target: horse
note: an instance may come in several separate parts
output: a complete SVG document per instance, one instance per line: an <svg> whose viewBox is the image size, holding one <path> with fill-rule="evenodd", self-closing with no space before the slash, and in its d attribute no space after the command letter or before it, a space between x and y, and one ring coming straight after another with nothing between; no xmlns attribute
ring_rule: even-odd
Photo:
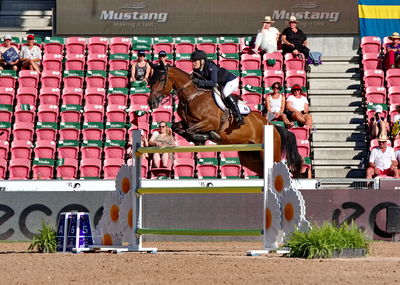
<svg viewBox="0 0 400 285"><path fill-rule="evenodd" d="M175 96L179 98L179 103L177 111L182 121L173 123L171 128L176 133L196 144L203 144L208 139L220 144L263 144L263 137L264 125L270 124L266 118L257 112L251 112L244 117L244 124L239 127L228 111L222 111L216 104L211 90L199 88L191 82L191 75L180 69L173 66L165 65L161 62L159 66L155 69L150 82L151 91L148 99L148 103L151 109L156 109L164 100L168 100ZM293 133L284 128L274 125L273 133L274 149L274 162L278 162L282 160L282 154L286 159L287 164L294 177L299 177L304 159L298 154L296 139ZM263 157L261 152L239 152L239 158L242 165L255 172L261 177L263 176Z"/></svg>

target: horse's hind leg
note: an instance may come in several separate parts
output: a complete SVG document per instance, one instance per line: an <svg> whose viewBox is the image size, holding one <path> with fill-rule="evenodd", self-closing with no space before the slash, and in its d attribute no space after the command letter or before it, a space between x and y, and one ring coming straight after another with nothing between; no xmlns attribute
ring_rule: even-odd
<svg viewBox="0 0 400 285"><path fill-rule="evenodd" d="M246 167L252 171L256 172L258 177L263 177L263 160L261 154L261 152L254 151L248 152L250 151L241 151L240 153L239 151L239 156L241 165Z"/></svg>

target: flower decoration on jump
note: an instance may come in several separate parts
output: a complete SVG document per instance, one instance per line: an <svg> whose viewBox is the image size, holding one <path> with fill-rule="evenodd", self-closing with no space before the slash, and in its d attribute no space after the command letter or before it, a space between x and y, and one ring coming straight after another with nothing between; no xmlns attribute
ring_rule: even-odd
<svg viewBox="0 0 400 285"><path fill-rule="evenodd" d="M133 215L132 200L132 194L130 191L128 194L124 195L124 196L121 202L120 209L119 227L124 241L129 243L130 245L133 241L134 234L133 231L134 223L132 213Z"/></svg>
<svg viewBox="0 0 400 285"><path fill-rule="evenodd" d="M264 241L265 247L272 249L278 248L279 244L282 240L282 236L281 231L282 233L281 222L282 221L281 208L278 196L273 192L269 190L266 194L267 196L266 206L264 216L265 214L265 226Z"/></svg>
<svg viewBox="0 0 400 285"><path fill-rule="evenodd" d="M120 235L112 233L109 229L108 225L106 223L105 219L102 218L100 221L93 234L94 242L94 244L98 245L115 246L121 246L122 244L122 239Z"/></svg>
<svg viewBox="0 0 400 285"><path fill-rule="evenodd" d="M117 176L116 177L116 182L115 186L117 191L122 195L126 194L131 190L132 186L132 166L122 165L118 172Z"/></svg>
<svg viewBox="0 0 400 285"><path fill-rule="evenodd" d="M281 197L283 193L285 190L290 188L292 182L290 177L290 173L288 167L282 162L278 162L280 163L274 163L272 169L270 176L269 183L270 184L269 188L280 197Z"/></svg>
<svg viewBox="0 0 400 285"><path fill-rule="evenodd" d="M291 187L283 192L281 199L282 221L282 228L286 237L293 231L300 226L300 223L306 218L304 217L305 211L304 200L302 201L301 193L296 189Z"/></svg>
<svg viewBox="0 0 400 285"><path fill-rule="evenodd" d="M107 228L110 232L110 233L118 235L120 234L119 224L120 214L120 206L122 197L119 193L115 191L108 194L105 199L103 206L103 213L102 222L104 222Z"/></svg>

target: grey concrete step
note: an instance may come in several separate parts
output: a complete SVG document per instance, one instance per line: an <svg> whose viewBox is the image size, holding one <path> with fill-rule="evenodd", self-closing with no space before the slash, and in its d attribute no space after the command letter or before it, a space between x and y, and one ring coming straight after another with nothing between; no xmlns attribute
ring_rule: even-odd
<svg viewBox="0 0 400 285"><path fill-rule="evenodd" d="M310 108L310 111L313 112L361 112L365 111L365 108L361 106L340 106L336 106L337 103L334 104L336 105L328 105L328 104L325 106L316 106L312 105ZM361 105L362 102L360 102L360 105Z"/></svg>
<svg viewBox="0 0 400 285"><path fill-rule="evenodd" d="M345 72L354 73L359 72L359 68L360 68L359 64L355 63L332 62L327 62L329 63L324 63L318 66L310 65L310 75L316 73L337 72Z"/></svg>
<svg viewBox="0 0 400 285"><path fill-rule="evenodd" d="M365 169L359 169L358 167L354 166L316 166L314 167L313 167L316 179L317 178L365 178Z"/></svg>
<svg viewBox="0 0 400 285"><path fill-rule="evenodd" d="M360 159L314 159L312 163L314 167L315 166L352 166L357 167L360 165L361 161Z"/></svg>
<svg viewBox="0 0 400 285"><path fill-rule="evenodd" d="M341 141L337 142L333 141L332 142L328 141L313 141L312 140L311 145L314 150L317 148L362 148L366 148L367 147L367 143L364 141Z"/></svg>
<svg viewBox="0 0 400 285"><path fill-rule="evenodd" d="M354 56L355 55L351 56L322 56L321 58L323 65L324 63L333 62L358 62L360 58L359 56Z"/></svg>
<svg viewBox="0 0 400 285"><path fill-rule="evenodd" d="M332 89L318 88L312 87L308 90L308 94L311 95L354 95L361 96L362 93L360 89Z"/></svg>
<svg viewBox="0 0 400 285"><path fill-rule="evenodd" d="M363 148L358 149L354 148L314 148L313 153L314 159L316 160L331 159L337 159L341 160L346 159L358 159L365 158L369 155L368 154L367 150Z"/></svg>
<svg viewBox="0 0 400 285"><path fill-rule="evenodd" d="M363 131L345 130L318 130L313 133L312 139L313 138L313 143L320 142L352 142L365 141L365 132Z"/></svg>
<svg viewBox="0 0 400 285"><path fill-rule="evenodd" d="M327 123L334 124L332 123L341 124L350 124L348 123L357 124L364 123L364 115L363 113L351 112L345 112L341 113L333 112L312 112L313 122L318 123Z"/></svg>
<svg viewBox="0 0 400 285"><path fill-rule="evenodd" d="M318 72L316 73L311 73L307 76L309 80L316 79L353 79L358 80L361 78L360 73L355 73L335 72Z"/></svg>
<svg viewBox="0 0 400 285"><path fill-rule="evenodd" d="M313 123L313 127L318 133L318 130L364 130L366 129L366 125L364 123L358 124L333 124L317 123Z"/></svg>
<svg viewBox="0 0 400 285"><path fill-rule="evenodd" d="M25 10L50 10L53 8L55 8L56 2L55 0L41 1L31 1L33 0L27 1L4 0L2 1L1 2L1 9L4 10L12 11Z"/></svg>
<svg viewBox="0 0 400 285"><path fill-rule="evenodd" d="M362 99L362 97L358 95L316 95L314 94L310 96L309 97L311 108L311 110L316 110L315 107L336 106L340 107L355 106L360 106L363 104Z"/></svg>
<svg viewBox="0 0 400 285"><path fill-rule="evenodd" d="M335 90L340 89L344 90L345 89L360 89L360 80L345 78L346 79L338 78L333 79L325 78L318 78L314 79L309 79L309 83L310 89L324 89L328 90L333 89Z"/></svg>

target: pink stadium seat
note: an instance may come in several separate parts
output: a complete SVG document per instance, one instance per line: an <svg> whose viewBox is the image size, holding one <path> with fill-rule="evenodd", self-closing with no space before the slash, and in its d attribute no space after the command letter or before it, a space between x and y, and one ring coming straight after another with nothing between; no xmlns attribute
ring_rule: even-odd
<svg viewBox="0 0 400 285"><path fill-rule="evenodd" d="M221 176L222 178L235 177L240 177L241 175L241 166L236 164L226 164L220 166Z"/></svg>
<svg viewBox="0 0 400 285"><path fill-rule="evenodd" d="M180 69L188 73L189 73L193 70L192 67L192 62L190 60L186 59L182 59L180 60L176 60L175 62L175 66Z"/></svg>
<svg viewBox="0 0 400 285"><path fill-rule="evenodd" d="M10 138L12 130L11 129L11 123L7 122L0 122L0 140L3 141L8 141Z"/></svg>
<svg viewBox="0 0 400 285"><path fill-rule="evenodd" d="M85 91L85 98L86 104L93 104L100 105L104 105L106 95L105 94L105 89L103 88L99 88L93 87L91 88L87 88Z"/></svg>
<svg viewBox="0 0 400 285"><path fill-rule="evenodd" d="M86 106L85 104L83 116L84 118L84 122L103 122L104 116L104 109L103 105L101 105L87 104Z"/></svg>
<svg viewBox="0 0 400 285"><path fill-rule="evenodd" d="M194 171L195 167L194 160L189 158L176 158L173 163L174 175L175 178L186 177L194 177Z"/></svg>
<svg viewBox="0 0 400 285"><path fill-rule="evenodd" d="M127 76L120 76L116 75L111 72L110 71L108 78L109 89L110 88L125 88L128 86L129 80Z"/></svg>
<svg viewBox="0 0 400 285"><path fill-rule="evenodd" d="M82 159L101 159L102 152L102 148L98 146L89 144L88 145L84 145L81 147L81 151Z"/></svg>
<svg viewBox="0 0 400 285"><path fill-rule="evenodd" d="M54 141L50 140L38 140L35 144L34 152L35 158L40 158L53 159L55 158L56 148L56 144Z"/></svg>
<svg viewBox="0 0 400 285"><path fill-rule="evenodd" d="M64 88L62 94L62 103L65 105L80 105L82 104L83 96L83 90L82 88L68 87L70 88L66 87L68 88Z"/></svg>
<svg viewBox="0 0 400 285"><path fill-rule="evenodd" d="M196 45L198 50L202 50L208 54L213 54L217 53L217 46L219 46L215 43L209 42L199 42L201 43L197 43L197 45Z"/></svg>
<svg viewBox="0 0 400 285"><path fill-rule="evenodd" d="M379 53L381 50L381 41L379 37L371 36L364 36L366 37L362 37L360 47L361 45L362 52L363 54L368 53Z"/></svg>
<svg viewBox="0 0 400 285"><path fill-rule="evenodd" d="M262 62L263 62L264 70L282 70L283 64L283 57L281 53L279 52L275 52L273 53L268 53L264 54ZM269 60L275 60L275 63L273 64L269 64L268 61Z"/></svg>
<svg viewBox="0 0 400 285"><path fill-rule="evenodd" d="M115 158L120 159L124 159L125 157L125 152L126 152L124 147L116 145L112 145L108 146L106 145L104 148L105 159Z"/></svg>
<svg viewBox="0 0 400 285"><path fill-rule="evenodd" d="M383 87L384 85L384 75L383 71L378 69L379 70L366 70L365 69L363 78L365 87L373 87L371 86L378 87Z"/></svg>
<svg viewBox="0 0 400 285"><path fill-rule="evenodd" d="M242 86L249 85L257 87L260 87L262 84L262 76L256 75L247 75L243 73L242 72L241 83L242 81Z"/></svg>
<svg viewBox="0 0 400 285"><path fill-rule="evenodd" d="M61 73L58 71L43 71L41 81L42 87L60 88L61 82Z"/></svg>
<svg viewBox="0 0 400 285"><path fill-rule="evenodd" d="M67 127L65 128L60 128L59 132L60 136L60 140L79 140L81 130L77 128ZM63 124L63 122L60 123Z"/></svg>
<svg viewBox="0 0 400 285"><path fill-rule="evenodd" d="M81 178L89 177L94 178L92 177L96 177L100 178L101 170L101 161L100 159L90 158L85 158L87 159L82 159L80 165L80 174Z"/></svg>
<svg viewBox="0 0 400 285"><path fill-rule="evenodd" d="M62 179L77 179L78 162L76 159L70 158L64 158L57 167L57 178Z"/></svg>
<svg viewBox="0 0 400 285"><path fill-rule="evenodd" d="M56 127L55 128L48 126L46 126L46 124L37 123L43 125L45 125L38 128L37 127L35 131L36 135L37 141L44 140L48 140L55 141L58 133L58 131Z"/></svg>
<svg viewBox="0 0 400 285"><path fill-rule="evenodd" d="M66 39L66 44L65 46L66 50L66 54L85 54L86 48L86 39L82 37L70 37Z"/></svg>
<svg viewBox="0 0 400 285"><path fill-rule="evenodd" d="M397 109L397 104L391 104L389 108L389 112L390 120L391 123L394 123L394 117L399 114L400 114ZM385 110L383 113L384 115Z"/></svg>
<svg viewBox="0 0 400 285"><path fill-rule="evenodd" d="M174 153L174 158L185 158L194 159L194 153L192 152L182 152L180 153ZM178 146L194 146L194 143L188 141L184 139L179 139L175 140L175 145Z"/></svg>
<svg viewBox="0 0 400 285"><path fill-rule="evenodd" d="M108 42L107 38L101 37L93 37L89 38L88 46L88 50L89 54L106 54L108 51Z"/></svg>
<svg viewBox="0 0 400 285"><path fill-rule="evenodd" d="M153 50L154 54L158 54L160 51L164 51L168 54L172 54L173 52L173 48L174 44L170 42L163 42L161 43L157 43L153 44ZM156 40L156 38L153 39Z"/></svg>
<svg viewBox="0 0 400 285"><path fill-rule="evenodd" d="M129 119L131 123L137 126L139 122L144 122L148 124L149 120L149 113L150 108L147 104L145 105L137 105L135 104L130 106L131 111L129 113Z"/></svg>
<svg viewBox="0 0 400 285"><path fill-rule="evenodd" d="M34 130L34 126L32 122L16 122L15 124L14 122L13 132L14 140L32 140L33 138Z"/></svg>
<svg viewBox="0 0 400 285"><path fill-rule="evenodd" d="M400 86L393 86L388 88L388 92L389 104L396 104L400 105ZM379 103L381 102L377 102L375 103ZM384 101L383 103L385 103Z"/></svg>
<svg viewBox="0 0 400 285"><path fill-rule="evenodd" d="M288 130L293 133L295 136L297 140L308 140L309 138L309 130L307 128L303 127L292 127L292 128Z"/></svg>
<svg viewBox="0 0 400 285"><path fill-rule="evenodd" d="M16 100L17 98L17 105L26 104L32 105L36 105L37 95L37 89L33 87L21 87L17 89Z"/></svg>
<svg viewBox="0 0 400 285"><path fill-rule="evenodd" d="M43 46L44 53L45 55L50 54L54 54L59 55L63 54L64 49L64 45L63 43L55 42L47 42L49 43L44 43Z"/></svg>
<svg viewBox="0 0 400 285"><path fill-rule="evenodd" d="M53 179L54 165L51 164L47 165L37 165L34 163L32 167L33 177L33 179L37 180L41 179L42 180L48 180Z"/></svg>
<svg viewBox="0 0 400 285"><path fill-rule="evenodd" d="M65 66L65 70L79 70L83 71L85 68L85 55L83 54L67 54L66 57Z"/></svg>
<svg viewBox="0 0 400 285"><path fill-rule="evenodd" d="M125 163L123 159L114 158L104 159L104 164L103 168L104 172L104 179L115 179L118 172L121 166L121 165Z"/></svg>
<svg viewBox="0 0 400 285"><path fill-rule="evenodd" d="M388 71L387 69L386 75L387 87L400 86L400 69L389 69Z"/></svg>
<svg viewBox="0 0 400 285"><path fill-rule="evenodd" d="M0 75L0 87L13 88L15 88L16 80L16 78L14 76L10 75Z"/></svg>
<svg viewBox="0 0 400 285"><path fill-rule="evenodd" d="M29 178L31 167L31 163L30 159L12 159L10 160L9 169L9 179L12 180L25 180Z"/></svg>
<svg viewBox="0 0 400 285"><path fill-rule="evenodd" d="M218 174L218 166L213 164L199 164L201 165L197 165L198 178L201 179L206 178L204 177L211 178L217 178Z"/></svg>
<svg viewBox="0 0 400 285"><path fill-rule="evenodd" d="M252 70L261 69L261 56L258 54L242 54L241 61L241 69L244 70Z"/></svg>
<svg viewBox="0 0 400 285"><path fill-rule="evenodd" d="M125 112L126 107L122 105L109 104L107 107L106 116L107 123L108 122L125 122L126 120L127 115L126 110Z"/></svg>
<svg viewBox="0 0 400 285"><path fill-rule="evenodd" d="M149 97L149 93L134 93L136 94L132 94L128 97L130 97L130 101L132 105L143 104L147 104L148 99Z"/></svg>
<svg viewBox="0 0 400 285"><path fill-rule="evenodd" d="M239 53L240 48L240 44L237 40L230 42L224 41L224 39L222 36L219 40L219 50L220 54L230 54Z"/></svg>
<svg viewBox="0 0 400 285"><path fill-rule="evenodd" d="M61 120L61 122L77 122L79 123L81 119L81 112L77 110L61 110L60 114Z"/></svg>
<svg viewBox="0 0 400 285"><path fill-rule="evenodd" d="M42 63L43 71L57 71L61 72L62 68L62 55L58 54L46 54L44 55Z"/></svg>
<svg viewBox="0 0 400 285"><path fill-rule="evenodd" d="M0 104L4 104L11 105L13 104L13 101L15 96L15 92L14 88L6 87L0 87Z"/></svg>
<svg viewBox="0 0 400 285"><path fill-rule="evenodd" d="M264 79L263 77L265 87L269 87L272 86L273 83L278 82L282 85L283 85L283 78L284 76L283 71L279 70L267 70L265 71L264 72Z"/></svg>
<svg viewBox="0 0 400 285"><path fill-rule="evenodd" d="M284 61L286 66L286 70L304 70L305 66L305 61L304 59L294 58L292 53L286 53L284 57Z"/></svg>
<svg viewBox="0 0 400 285"><path fill-rule="evenodd" d="M91 74L91 71L88 71L85 78L86 82L86 87L89 88L105 88L107 79L105 75L104 76L99 74Z"/></svg>
<svg viewBox="0 0 400 285"><path fill-rule="evenodd" d="M162 122L160 121L171 122L172 120L172 106L168 105L160 105L158 108L153 110L152 114L153 122Z"/></svg>
<svg viewBox="0 0 400 285"><path fill-rule="evenodd" d="M216 158L217 156L217 152L198 152L197 155L198 158ZM207 146L213 146L217 144L209 140L207 140L205 144Z"/></svg>
<svg viewBox="0 0 400 285"><path fill-rule="evenodd" d="M108 103L110 105L116 105L127 106L128 104L128 95L124 93L109 92L107 95ZM126 106L125 108L122 109L126 109Z"/></svg>
<svg viewBox="0 0 400 285"><path fill-rule="evenodd" d="M396 151L400 149L400 139L398 139L394 140L393 148L395 152Z"/></svg>
<svg viewBox="0 0 400 285"><path fill-rule="evenodd" d="M28 70L21 70L19 73L19 77L18 81L19 83L19 87L29 87L38 88L39 76L39 75L36 71Z"/></svg>
<svg viewBox="0 0 400 285"><path fill-rule="evenodd" d="M256 177L254 176L258 177L258 174L255 172L244 166L242 167L244 174L244 178L245 178Z"/></svg>
<svg viewBox="0 0 400 285"><path fill-rule="evenodd" d="M112 37L110 41L110 54L117 53L121 53L128 54L130 50L131 44L131 40L130 38L122 37Z"/></svg>
<svg viewBox="0 0 400 285"><path fill-rule="evenodd" d="M297 139L297 146L299 154L303 157L309 157L310 155L310 145L308 140L301 140Z"/></svg>
<svg viewBox="0 0 400 285"><path fill-rule="evenodd" d="M8 159L8 154L10 146L9 147L9 142L7 141L0 140L0 160L7 159Z"/></svg>
<svg viewBox="0 0 400 285"><path fill-rule="evenodd" d="M376 103L385 104L386 102L386 89L383 87L367 87L365 91L366 102L369 103ZM389 96L389 100L391 99ZM400 99L399 102L400 104Z"/></svg>
<svg viewBox="0 0 400 285"><path fill-rule="evenodd" d="M107 141L108 140L125 140L126 135L127 131L126 128L107 128L105 131ZM148 128L148 123L147 126Z"/></svg>
<svg viewBox="0 0 400 285"><path fill-rule="evenodd" d="M82 76L68 75L70 76L64 76L63 78L63 82L64 88L83 88L84 81L84 77Z"/></svg>
<svg viewBox="0 0 400 285"><path fill-rule="evenodd" d="M148 176L148 160L146 158L142 158L141 165L141 177L146 179ZM132 163L132 159L129 159L128 164L129 165L133 164Z"/></svg>
<svg viewBox="0 0 400 285"><path fill-rule="evenodd" d="M43 87L40 89L39 98L40 104L46 104L59 105L60 99L60 89L56 88L48 87Z"/></svg>
<svg viewBox="0 0 400 285"><path fill-rule="evenodd" d="M87 61L87 69L90 70L106 70L107 66L107 54L91 54L91 52L88 56Z"/></svg>
<svg viewBox="0 0 400 285"><path fill-rule="evenodd" d="M36 113L35 106L31 105L16 105L14 114L15 122L30 122L30 123L34 122L35 117Z"/></svg>
<svg viewBox="0 0 400 285"><path fill-rule="evenodd" d="M362 63L364 70L377 69L382 69L382 60L383 59L379 58L379 53L364 53L362 57Z"/></svg>
<svg viewBox="0 0 400 285"><path fill-rule="evenodd" d="M108 62L109 64L109 70L128 70L130 62L129 61L129 55L125 54L111 54Z"/></svg>
<svg viewBox="0 0 400 285"><path fill-rule="evenodd" d="M7 160L5 159L0 159L0 179L2 180L6 178L7 164Z"/></svg>
<svg viewBox="0 0 400 285"><path fill-rule="evenodd" d="M287 70L286 73L286 86L289 87L293 86L296 84L297 84L303 87L306 86L306 75L304 70ZM267 85L270 86L272 85Z"/></svg>
<svg viewBox="0 0 400 285"><path fill-rule="evenodd" d="M57 152L59 160L60 159L64 159L68 158L73 159L77 159L78 157L79 150L79 146L71 145L62 145L57 147Z"/></svg>
<svg viewBox="0 0 400 285"><path fill-rule="evenodd" d="M262 102L262 95L258 93L251 92L244 90L243 91L242 96L242 100L248 103L249 104L261 104Z"/></svg>
<svg viewBox="0 0 400 285"><path fill-rule="evenodd" d="M228 70L239 70L240 68L240 66L239 59L229 58L224 58L222 54L220 57L219 64L219 66Z"/></svg>
<svg viewBox="0 0 400 285"><path fill-rule="evenodd" d="M178 54L191 54L195 49L195 41L191 39L178 37L178 38L175 39L175 53Z"/></svg>
<svg viewBox="0 0 400 285"><path fill-rule="evenodd" d="M38 121L41 122L58 122L58 116L59 110L57 105L48 105L42 104L44 105L39 105L37 114L38 116Z"/></svg>
<svg viewBox="0 0 400 285"><path fill-rule="evenodd" d="M8 105L3 108L0 108L0 122L10 122L12 121L13 113L12 109L12 105Z"/></svg>
<svg viewBox="0 0 400 285"><path fill-rule="evenodd" d="M239 155L238 151L223 151L219 154L221 154L221 158L238 158L239 156Z"/></svg>

